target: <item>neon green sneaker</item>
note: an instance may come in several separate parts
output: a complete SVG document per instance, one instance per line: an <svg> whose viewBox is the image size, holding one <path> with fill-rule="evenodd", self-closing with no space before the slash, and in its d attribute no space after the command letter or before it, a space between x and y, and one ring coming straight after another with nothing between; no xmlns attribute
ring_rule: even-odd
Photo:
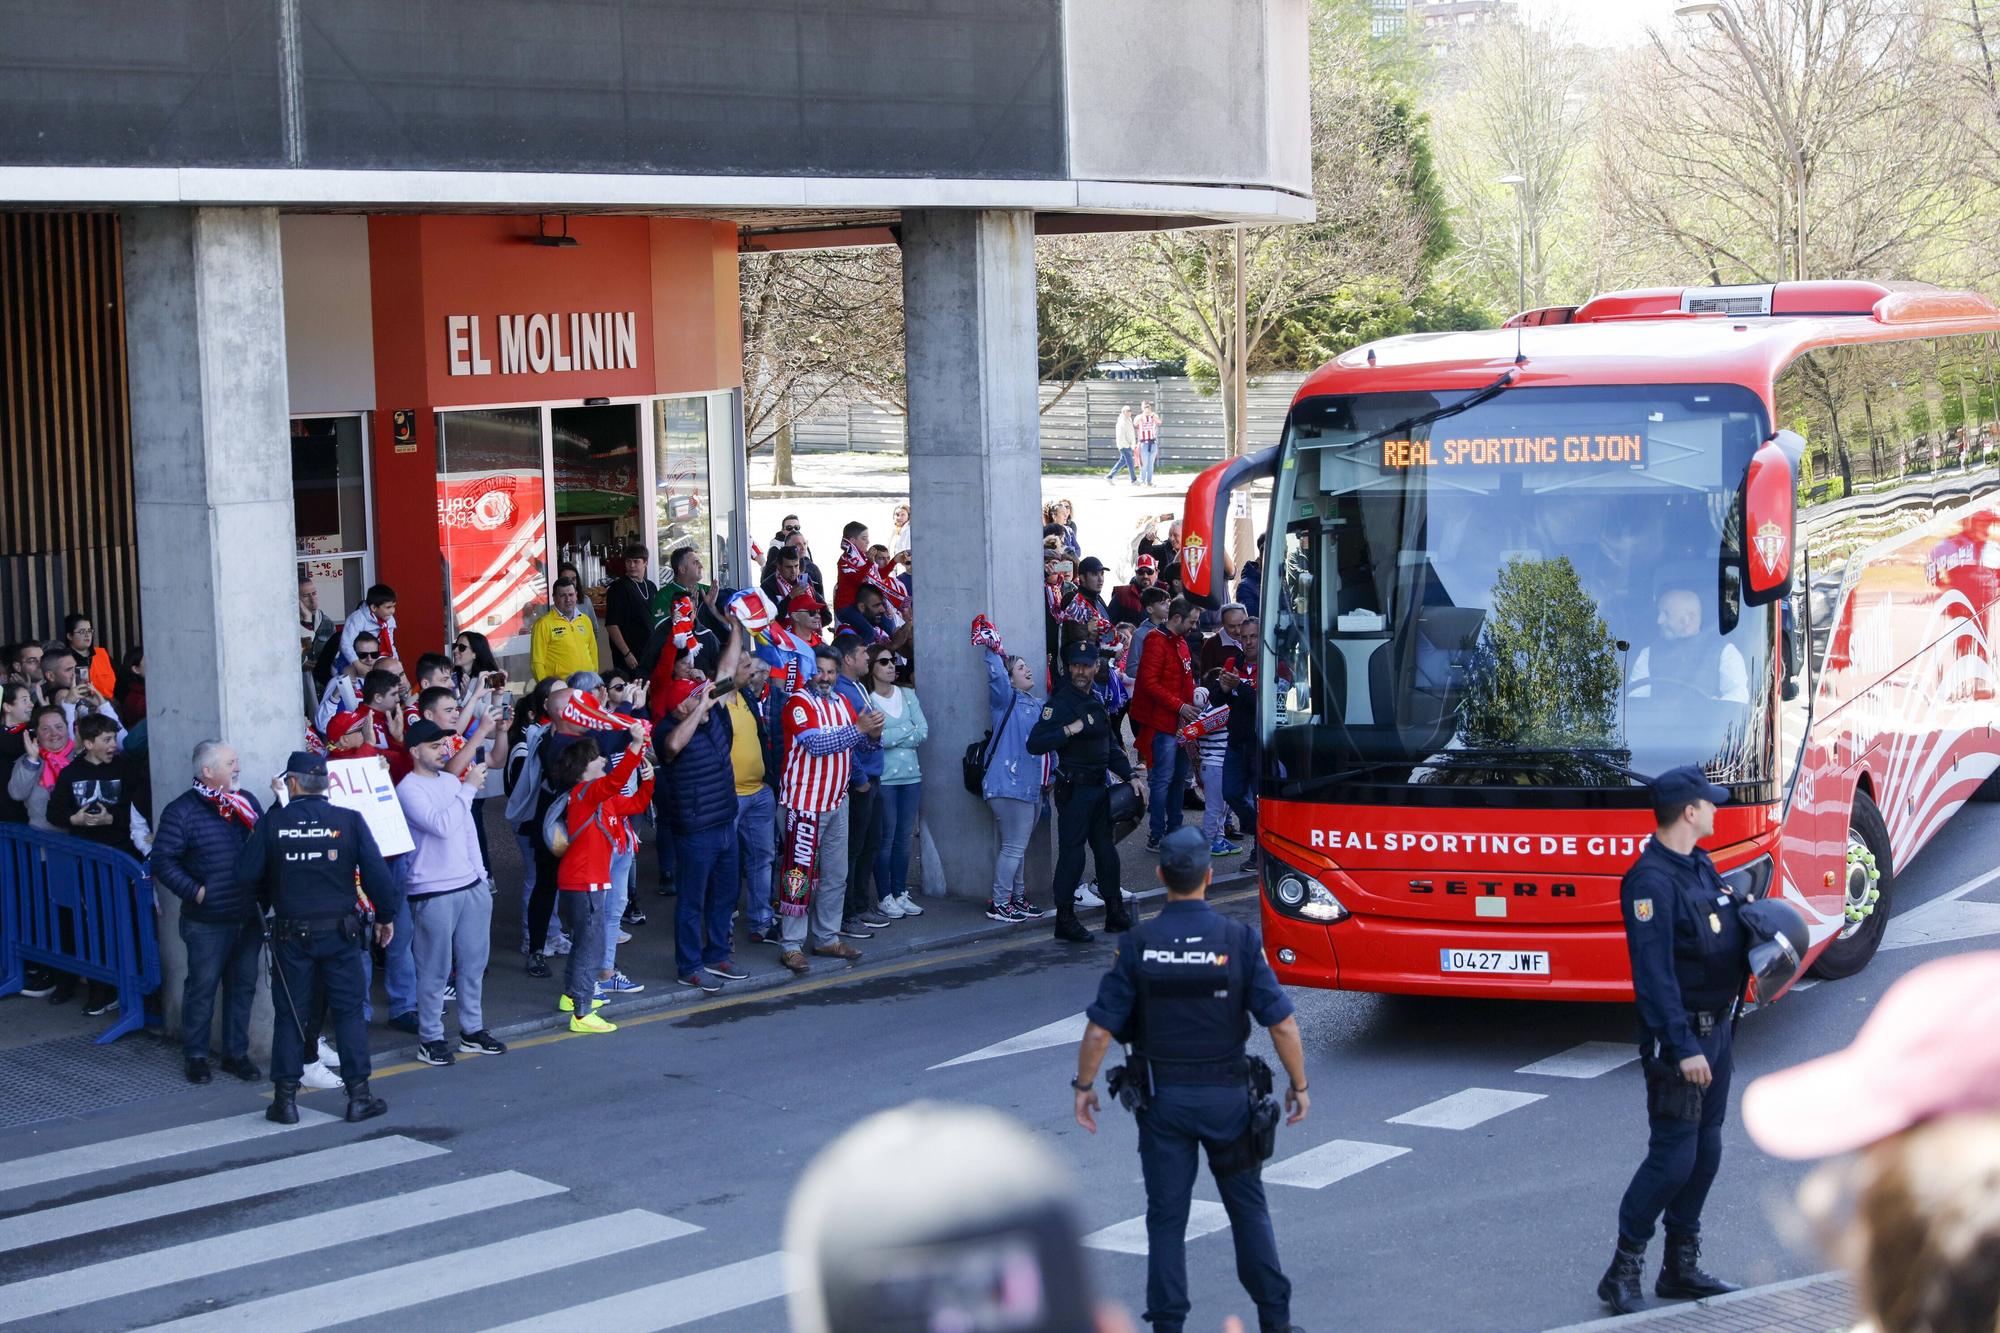
<svg viewBox="0 0 2000 1333"><path fill-rule="evenodd" d="M560 1013L574 1013L574 1006L572 998L565 992L560 998L557 1007ZM604 1005L606 1001L601 996L593 999L592 1008L593 1012Z"/></svg>
<svg viewBox="0 0 2000 1333"><path fill-rule="evenodd" d="M594 1012L582 1017L571 1017L570 1028L571 1033L596 1034L604 1034L617 1031L617 1027Z"/></svg>

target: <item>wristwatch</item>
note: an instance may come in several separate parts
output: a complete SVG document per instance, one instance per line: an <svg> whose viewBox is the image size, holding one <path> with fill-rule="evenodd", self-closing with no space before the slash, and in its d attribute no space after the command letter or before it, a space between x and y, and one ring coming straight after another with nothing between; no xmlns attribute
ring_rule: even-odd
<svg viewBox="0 0 2000 1333"><path fill-rule="evenodd" d="M1080 1082L1073 1078L1070 1085L1076 1092L1086 1092L1091 1091L1094 1087L1094 1079L1090 1082Z"/></svg>

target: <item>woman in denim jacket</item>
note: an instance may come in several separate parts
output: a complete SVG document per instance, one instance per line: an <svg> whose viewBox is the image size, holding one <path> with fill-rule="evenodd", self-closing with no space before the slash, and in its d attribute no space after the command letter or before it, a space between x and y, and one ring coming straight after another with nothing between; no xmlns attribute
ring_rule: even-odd
<svg viewBox="0 0 2000 1333"><path fill-rule="evenodd" d="M992 748L981 791L999 826L1001 842L987 915L994 920L1015 921L1036 918L1043 914L1030 905L1024 886L1025 852L1042 808L1050 767L1047 757L1028 754L1026 740L1044 705L1031 691L1033 670L1022 656L1004 657L996 647L987 650Z"/></svg>

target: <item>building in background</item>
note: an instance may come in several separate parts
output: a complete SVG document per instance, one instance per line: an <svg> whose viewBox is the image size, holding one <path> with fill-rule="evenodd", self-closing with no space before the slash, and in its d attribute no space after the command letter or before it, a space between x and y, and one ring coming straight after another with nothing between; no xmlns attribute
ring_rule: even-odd
<svg viewBox="0 0 2000 1333"><path fill-rule="evenodd" d="M1400 37L1407 32L1409 11L1412 6L1411 0L1368 0L1371 25L1371 36L1380 39Z"/></svg>
<svg viewBox="0 0 2000 1333"><path fill-rule="evenodd" d="M1459 45L1485 27L1504 22L1518 21L1520 14L1516 0L1408 0L1408 22L1420 44L1436 57L1448 58Z"/></svg>

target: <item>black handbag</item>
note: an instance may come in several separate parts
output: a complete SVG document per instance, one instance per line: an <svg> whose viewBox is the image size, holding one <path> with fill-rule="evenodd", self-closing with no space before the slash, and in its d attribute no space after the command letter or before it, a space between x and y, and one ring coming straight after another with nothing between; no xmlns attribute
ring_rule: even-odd
<svg viewBox="0 0 2000 1333"><path fill-rule="evenodd" d="M1014 713L1010 702L1009 711L1002 721L1000 737L989 728L981 740L970 743L967 747L962 760L964 786L970 795L984 799L984 780L999 740L1005 733L1006 726Z"/></svg>

